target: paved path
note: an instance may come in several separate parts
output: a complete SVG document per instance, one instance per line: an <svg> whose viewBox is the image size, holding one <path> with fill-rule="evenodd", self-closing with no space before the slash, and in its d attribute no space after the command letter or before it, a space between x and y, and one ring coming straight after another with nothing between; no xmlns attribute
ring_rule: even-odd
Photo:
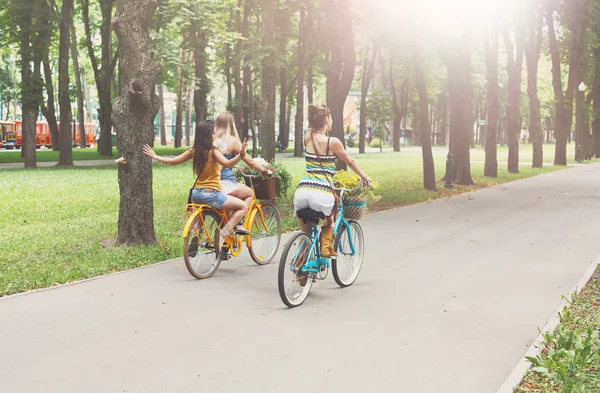
<svg viewBox="0 0 600 393"><path fill-rule="evenodd" d="M43 392L48 393L177 392L338 393L368 392L495 393L557 307L563 295L569 292L600 252L600 165L586 165L439 201L371 215L362 221L368 243L365 266L355 286L338 290L332 278L316 283L304 306L288 311L277 296L277 263L262 267L253 265L247 257L225 263L212 279L193 281L180 260L51 290L0 299L0 391L15 393Z"/></svg>

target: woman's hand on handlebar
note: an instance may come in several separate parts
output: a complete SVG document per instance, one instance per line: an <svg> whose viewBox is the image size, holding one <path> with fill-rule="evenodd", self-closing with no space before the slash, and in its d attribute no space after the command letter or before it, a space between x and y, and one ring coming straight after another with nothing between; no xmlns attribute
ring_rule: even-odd
<svg viewBox="0 0 600 393"><path fill-rule="evenodd" d="M362 180L363 185L367 187L371 185L372 181L368 176L363 179Z"/></svg>

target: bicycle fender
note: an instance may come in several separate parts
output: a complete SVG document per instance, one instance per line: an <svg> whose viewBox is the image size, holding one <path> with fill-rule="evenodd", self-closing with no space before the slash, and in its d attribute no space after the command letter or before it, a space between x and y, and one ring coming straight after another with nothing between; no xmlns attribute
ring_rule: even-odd
<svg viewBox="0 0 600 393"><path fill-rule="evenodd" d="M186 238L187 236L192 223L195 218L205 210L203 209L197 209L187 220L182 233L182 238Z"/></svg>

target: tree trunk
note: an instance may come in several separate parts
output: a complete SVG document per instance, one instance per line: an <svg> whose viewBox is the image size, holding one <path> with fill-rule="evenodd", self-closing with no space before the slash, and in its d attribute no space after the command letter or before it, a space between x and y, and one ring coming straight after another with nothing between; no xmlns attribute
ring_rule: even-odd
<svg viewBox="0 0 600 393"><path fill-rule="evenodd" d="M455 42L454 51L444 53L443 58L448 70L448 76L450 87L451 111L450 151L453 156L453 167L452 178L454 183L461 185L474 185L470 169L470 141L472 113L471 112L473 91L472 87L471 48L471 36L467 26L463 31L463 36Z"/></svg>
<svg viewBox="0 0 600 393"><path fill-rule="evenodd" d="M185 61L185 54L183 48L180 51L180 63L178 67L178 89L177 93L176 114L175 134L174 147L177 148L181 147L182 135L183 111L183 65Z"/></svg>
<svg viewBox="0 0 600 393"><path fill-rule="evenodd" d="M249 97L248 103L249 105L249 115L248 119L249 127L252 133L252 157L255 158L257 154L257 141L255 120L255 98L253 85L251 76L252 74L250 70L250 76L248 85Z"/></svg>
<svg viewBox="0 0 600 393"><path fill-rule="evenodd" d="M395 79L393 73L393 57L390 60L390 83L392 94L392 110L394 114L393 121L392 139L394 152L400 152L401 148L400 144L402 119L407 115L407 79L405 78L403 82L400 94L400 105L398 104L398 100Z"/></svg>
<svg viewBox="0 0 600 393"><path fill-rule="evenodd" d="M153 0L118 0L116 15L119 22L114 28L119 39L121 58L119 64L120 94L115 101L113 117L117 132L117 147L121 155L126 159L127 163L119 166L118 173L120 199L117 243L122 244L147 244L157 242L154 233L152 187L152 160L143 154L142 145L151 143L154 138L154 121L160 105L158 97L154 94L156 82L161 72L161 67L152 58L149 30L157 3Z"/></svg>
<svg viewBox="0 0 600 393"><path fill-rule="evenodd" d="M419 97L419 113L420 117L419 121L423 159L423 180L424 188L432 191L436 191L435 170L431 142L430 122L429 113L429 101L425 76L421 62L421 56L418 49L415 49L413 55L413 63L415 75L415 82Z"/></svg>
<svg viewBox="0 0 600 393"><path fill-rule="evenodd" d="M543 15L541 11L537 12L535 9L529 11L530 19L528 30L528 40L526 48L526 57L528 84L527 92L529 97L530 115L530 136L533 146L532 168L543 168L543 135L541 117L540 101L538 97L538 89L537 82L539 61L541 54L543 39Z"/></svg>
<svg viewBox="0 0 600 393"><path fill-rule="evenodd" d="M210 91L210 83L208 79L206 65L206 47L207 43L206 36L206 32L202 30L199 26L195 26L195 31L193 36L194 40L194 66L195 76L198 86L193 91L193 104L197 122L207 119L208 115L207 98Z"/></svg>
<svg viewBox="0 0 600 393"><path fill-rule="evenodd" d="M276 91L277 69L275 64L276 60L276 54L273 48L275 44L275 22L276 0L263 0L262 15L262 44L265 55L262 62L262 71L263 69L261 92L261 119L260 136L261 156L269 162L274 160L275 156L275 113Z"/></svg>
<svg viewBox="0 0 600 393"><path fill-rule="evenodd" d="M186 100L186 107L185 116L186 114L185 140L186 146L190 146L191 141L192 117L192 113L194 97L194 89L193 85L188 87Z"/></svg>
<svg viewBox="0 0 600 393"><path fill-rule="evenodd" d="M331 135L338 138L345 147L343 116L344 105L353 81L356 60L349 0L324 0L328 31L327 37L328 43L328 61L326 65L326 87L327 105L331 112L333 122ZM338 159L337 170L346 169L346 164Z"/></svg>
<svg viewBox="0 0 600 393"><path fill-rule="evenodd" d="M164 104L164 88L162 84L158 88L159 94L159 102L160 108L159 106L160 128L160 143L163 147L167 145L166 130L166 126Z"/></svg>
<svg viewBox="0 0 600 393"><path fill-rule="evenodd" d="M573 121L573 100L576 88L579 83L580 75L580 63L585 49L584 38L588 22L589 0L576 0L570 10L572 16L568 24L571 38L571 44L569 48L569 72L566 93L563 89L561 65L561 56L554 26L554 2L547 2L545 15L548 29L550 51L552 62L553 85L555 96L555 128L556 148L554 165L567 165L566 145L571 133L571 128Z"/></svg>
<svg viewBox="0 0 600 393"><path fill-rule="evenodd" d="M112 51L112 11L115 0L99 0L102 14L101 35L101 46L102 50L101 63L101 67L99 67L95 54L89 18L89 0L83 0L83 5L82 10L86 34L88 51L98 91L99 107L100 138L99 143L99 154L105 156L112 156L112 123L111 118L112 110L111 87L115 64ZM117 24L120 22L115 20Z"/></svg>
<svg viewBox="0 0 600 393"><path fill-rule="evenodd" d="M61 131L60 132L60 149L58 166L73 166L72 154L73 144L72 144L71 123L72 118L70 94L69 61L69 48L71 43L70 36L70 28L72 21L73 0L63 0L61 8L59 48L59 94L60 116Z"/></svg>
<svg viewBox="0 0 600 393"><path fill-rule="evenodd" d="M298 50L298 70L297 85L296 108L294 140L294 157L302 157L304 148L303 137L304 115L304 78L305 70L304 66L306 53L306 35L307 37L305 11L303 7L301 7L299 13L299 27ZM313 104L310 100L309 103Z"/></svg>
<svg viewBox="0 0 600 393"><path fill-rule="evenodd" d="M48 54L45 52L43 63L46 91L47 92L46 99L46 105L42 105L41 108L42 113L46 119L51 134L53 150L57 152L60 148L60 144L59 141L60 139L58 127L58 121L56 117L56 111L54 99L54 88L53 84L52 71L49 63Z"/></svg>
<svg viewBox="0 0 600 393"><path fill-rule="evenodd" d="M516 43L513 44L510 38L508 29L503 31L504 42L507 49L508 64L507 68L508 80L508 97L507 120L507 132L509 153L508 156L508 173L519 173L520 117L521 85L522 79L523 53L523 32L519 29L517 33Z"/></svg>
<svg viewBox="0 0 600 393"><path fill-rule="evenodd" d="M490 26L484 28L486 65L487 73L487 122L485 136L485 157L484 176L493 178L497 177L498 170L497 153L497 142L499 111L499 87L498 76L499 44L499 31L495 21L491 21Z"/></svg>
<svg viewBox="0 0 600 393"><path fill-rule="evenodd" d="M595 47L594 52L595 68L594 83L592 92L593 98L593 108L592 131L592 156L596 158L600 158L600 47Z"/></svg>
<svg viewBox="0 0 600 393"><path fill-rule="evenodd" d="M370 86L371 80L373 76L373 72L378 50L378 45L373 44L372 60L369 63L369 52L368 47L365 51L361 82L361 97L360 108L359 143L359 154L364 154L365 152L367 113L367 97ZM395 90L392 83L392 90L395 94ZM392 65L390 65L390 73L391 69Z"/></svg>
<svg viewBox="0 0 600 393"><path fill-rule="evenodd" d="M249 127L251 127L250 117L253 110L252 106L250 104L250 98L251 92L250 88L251 82L251 72L250 63L247 58L243 58L244 66L242 71L243 75L242 107L243 118L239 130L240 134L240 138L243 140L248 137ZM249 23L250 13L252 9L252 0L244 0L244 11L241 28L242 38L247 39L249 35Z"/></svg>
<svg viewBox="0 0 600 393"><path fill-rule="evenodd" d="M37 93L41 81L35 71L35 64L33 74L29 64L34 60L32 44L32 17L30 12L20 12L17 16L20 29L19 36L20 40L21 70L21 95L22 117L22 149L21 153L24 159L24 164L25 168L35 168L37 165L36 157L35 134L35 128L39 102L39 97Z"/></svg>
<svg viewBox="0 0 600 393"><path fill-rule="evenodd" d="M87 148L86 137L84 107L84 97L82 81L83 77L79 64L79 56L77 46L77 40L75 30L75 25L71 19L70 29L71 39L70 47L76 83L77 101L77 117L79 125L80 144L80 148Z"/></svg>
<svg viewBox="0 0 600 393"><path fill-rule="evenodd" d="M279 124L279 142L286 150L289 143L289 130L287 130L286 118L287 102L287 76L286 71L287 65L284 57L279 70L280 88ZM283 55L287 52L286 50L288 37L287 36L287 32L290 21L289 8L287 7L283 7L278 10L276 18L278 26L277 37L279 48L279 53Z"/></svg>
<svg viewBox="0 0 600 393"><path fill-rule="evenodd" d="M236 127L241 129L243 113L243 90L241 70L241 62L237 59L241 56L242 50L242 40L238 39L235 45L235 59L233 62L233 78L235 90L235 97L233 105L233 109ZM236 10L236 31L240 32L242 28L242 23L240 11L242 7L242 0L238 0L238 6Z"/></svg>

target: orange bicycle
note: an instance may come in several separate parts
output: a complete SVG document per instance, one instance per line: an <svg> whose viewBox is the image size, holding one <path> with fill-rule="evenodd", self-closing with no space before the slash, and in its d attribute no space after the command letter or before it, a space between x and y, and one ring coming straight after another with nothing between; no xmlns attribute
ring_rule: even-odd
<svg viewBox="0 0 600 393"><path fill-rule="evenodd" d="M187 220L182 235L184 239L184 259L187 269L194 278L201 279L210 277L215 273L223 259L227 259L231 256L236 257L241 254L244 241L255 264L263 265L267 264L276 256L281 240L281 223L280 214L272 202L258 200L252 182L253 176L242 175L250 179L250 183L253 190L253 201L243 220L243 227L250 232L250 235L241 235L233 234L225 240L221 250L215 250L220 234L220 230L228 221L228 211L216 209L204 204L190 204L186 205Z"/></svg>

